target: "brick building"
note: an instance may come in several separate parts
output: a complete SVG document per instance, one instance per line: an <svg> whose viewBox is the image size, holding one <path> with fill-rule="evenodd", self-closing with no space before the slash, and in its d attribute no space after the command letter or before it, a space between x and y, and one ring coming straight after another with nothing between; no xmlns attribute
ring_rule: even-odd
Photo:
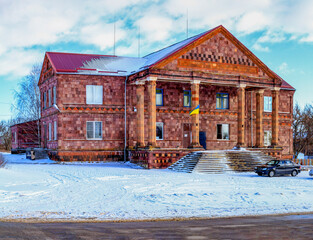
<svg viewBox="0 0 313 240"><path fill-rule="evenodd" d="M123 159L125 151L129 159L150 168L168 166L189 152L205 148L209 150L221 149L230 149L236 146L259 149L275 156L289 158L292 154L292 129L293 97L295 89L273 72L249 50L221 25L211 30L187 39L141 58L122 57L102 55L80 54L47 52L44 59L39 85L41 93L42 106L42 145L50 149L50 157L57 160L102 160ZM200 114L189 116L190 110L200 104Z"/></svg>
<svg viewBox="0 0 313 240"><path fill-rule="evenodd" d="M39 134L40 128L38 119L34 121L30 121L13 125L9 128L11 128L11 153L18 153L25 152L27 148L35 148L40 146L39 143Z"/></svg>

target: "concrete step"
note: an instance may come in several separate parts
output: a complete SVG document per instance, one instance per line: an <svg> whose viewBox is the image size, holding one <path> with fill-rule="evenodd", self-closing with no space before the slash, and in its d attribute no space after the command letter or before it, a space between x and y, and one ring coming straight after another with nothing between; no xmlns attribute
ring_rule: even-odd
<svg viewBox="0 0 313 240"><path fill-rule="evenodd" d="M231 171L236 172L240 172L253 171L255 166L262 164L275 158L266 155L261 152L253 151L235 151L204 151L194 152L187 155L169 167L170 170L181 172L187 172L210 173L221 173Z"/></svg>

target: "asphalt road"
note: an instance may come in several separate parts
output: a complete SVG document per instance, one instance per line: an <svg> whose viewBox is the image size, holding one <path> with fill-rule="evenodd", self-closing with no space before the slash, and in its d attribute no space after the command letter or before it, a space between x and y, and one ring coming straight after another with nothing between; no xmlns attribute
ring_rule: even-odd
<svg viewBox="0 0 313 240"><path fill-rule="evenodd" d="M178 221L134 222L122 222L118 223L111 222L79 223L68 222L52 223L28 223L6 222L0 222L0 239L29 239L33 240L40 239L281 239L313 239L313 214L305 215L266 216L256 217L243 217L191 220Z"/></svg>

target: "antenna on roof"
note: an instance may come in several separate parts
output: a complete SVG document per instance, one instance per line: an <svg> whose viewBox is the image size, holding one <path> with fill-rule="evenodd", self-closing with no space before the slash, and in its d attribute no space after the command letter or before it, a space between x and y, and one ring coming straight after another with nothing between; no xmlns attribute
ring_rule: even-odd
<svg viewBox="0 0 313 240"><path fill-rule="evenodd" d="M113 55L115 55L115 51L116 37L116 20L114 15L114 37L113 35L114 39L113 50Z"/></svg>
<svg viewBox="0 0 313 240"><path fill-rule="evenodd" d="M188 7L187 9L186 22L186 38L188 38L188 19L189 21L188 16Z"/></svg>
<svg viewBox="0 0 313 240"><path fill-rule="evenodd" d="M140 26L139 24L138 33L138 57L140 57Z"/></svg>

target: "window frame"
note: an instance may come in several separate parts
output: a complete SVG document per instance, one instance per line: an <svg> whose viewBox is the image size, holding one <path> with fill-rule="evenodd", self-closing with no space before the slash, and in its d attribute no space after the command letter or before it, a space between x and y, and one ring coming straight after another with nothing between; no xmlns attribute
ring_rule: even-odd
<svg viewBox="0 0 313 240"><path fill-rule="evenodd" d="M44 101L43 109L45 109L47 104L46 103L47 96L46 91L45 91L43 95L43 103Z"/></svg>
<svg viewBox="0 0 313 240"><path fill-rule="evenodd" d="M51 89L49 89L48 92L48 106L50 107L52 104L52 102L51 99L52 101L51 97L52 99L51 93Z"/></svg>
<svg viewBox="0 0 313 240"><path fill-rule="evenodd" d="M217 136L216 134L217 140L221 140L228 141L230 140L230 124L217 124L216 126L216 130ZM224 126L227 126L228 128L228 138L225 138L224 140L223 135L223 130ZM217 138L219 137L218 128L219 130L218 126L220 125L222 126L221 129L221 134L222 138Z"/></svg>
<svg viewBox="0 0 313 240"><path fill-rule="evenodd" d="M91 105L102 105L103 103L103 95L104 97L103 90L103 86L101 85L86 85L86 104ZM101 88L101 102L96 102L95 99L95 89L97 88ZM88 97L88 93L87 89L88 87L92 87L92 101L90 102L88 102L89 98Z"/></svg>
<svg viewBox="0 0 313 240"><path fill-rule="evenodd" d="M164 90L160 88L156 88L156 98L155 96L156 100L156 106L164 106L163 91ZM162 104L160 105L157 104L157 95L161 95ZM157 93L157 90L161 90L161 93Z"/></svg>
<svg viewBox="0 0 313 240"><path fill-rule="evenodd" d="M183 90L183 103L184 107L188 107L191 108L192 103L191 102L191 98L192 100L191 95L191 90ZM189 99L190 106L186 106L185 103L185 97L186 95ZM188 92L188 94L185 94L185 92Z"/></svg>
<svg viewBox="0 0 313 240"><path fill-rule="evenodd" d="M216 109L226 110L229 109L229 93L223 93L219 92L217 93L216 94ZM222 101L226 98L227 100L227 108L224 107L223 104L224 106L224 101ZM218 99L221 99L221 106L219 109L218 104ZM228 97L222 97L224 96L218 97L218 94L225 95Z"/></svg>
<svg viewBox="0 0 313 240"><path fill-rule="evenodd" d="M48 127L48 132L49 130L48 135L48 141L51 141L52 139L52 126L51 122L49 122Z"/></svg>
<svg viewBox="0 0 313 240"><path fill-rule="evenodd" d="M53 86L53 104L56 104L56 86Z"/></svg>
<svg viewBox="0 0 313 240"><path fill-rule="evenodd" d="M54 140L57 140L57 121L54 121Z"/></svg>
<svg viewBox="0 0 313 240"><path fill-rule="evenodd" d="M164 123L162 122L156 122L156 140L164 140ZM160 125L162 126L162 138L158 138L157 135L157 126Z"/></svg>
<svg viewBox="0 0 313 240"><path fill-rule="evenodd" d="M102 140L103 138L103 125L102 121L86 121L86 139L89 140ZM99 138L95 138L95 123L101 123L101 137ZM88 123L93 123L93 138L88 138Z"/></svg>
<svg viewBox="0 0 313 240"><path fill-rule="evenodd" d="M264 112L272 112L272 96L264 96L263 104L263 108ZM267 104L265 104L266 100L267 99L268 99L267 102ZM271 101L269 102L268 100L270 99Z"/></svg>

